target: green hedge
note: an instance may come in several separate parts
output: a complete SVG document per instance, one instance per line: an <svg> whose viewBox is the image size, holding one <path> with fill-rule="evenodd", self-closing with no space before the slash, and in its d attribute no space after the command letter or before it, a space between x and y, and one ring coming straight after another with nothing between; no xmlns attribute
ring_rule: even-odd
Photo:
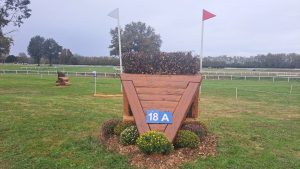
<svg viewBox="0 0 300 169"><path fill-rule="evenodd" d="M170 53L153 53L133 52L128 53L124 53L122 58L123 60L123 68L125 73L144 74L186 74L186 75L191 74L197 74L200 67L199 58L193 57L191 53L178 52Z"/></svg>
<svg viewBox="0 0 300 169"><path fill-rule="evenodd" d="M199 144L199 139L197 135L193 132L186 130L179 130L177 134L177 136L175 140L174 144L176 148L186 148L184 147L192 148L196 148Z"/></svg>
<svg viewBox="0 0 300 169"><path fill-rule="evenodd" d="M136 142L139 149L144 153L149 154L154 153L158 153L167 154L171 152L174 148L171 142L169 142L165 135L162 133L155 131L148 131L139 137Z"/></svg>

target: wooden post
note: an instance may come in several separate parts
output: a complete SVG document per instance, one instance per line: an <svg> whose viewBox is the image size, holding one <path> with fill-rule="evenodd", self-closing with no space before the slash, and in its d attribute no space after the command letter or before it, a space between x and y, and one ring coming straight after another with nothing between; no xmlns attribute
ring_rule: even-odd
<svg viewBox="0 0 300 169"><path fill-rule="evenodd" d="M192 118L196 118L194 119L198 118L198 112L199 114L198 110L198 106L199 92L199 88L196 92L194 100L192 104ZM200 87L201 89L201 84Z"/></svg>

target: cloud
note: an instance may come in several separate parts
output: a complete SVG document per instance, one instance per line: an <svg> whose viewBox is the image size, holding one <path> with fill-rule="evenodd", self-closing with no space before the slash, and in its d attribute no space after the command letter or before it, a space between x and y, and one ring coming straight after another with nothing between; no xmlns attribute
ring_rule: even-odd
<svg viewBox="0 0 300 169"><path fill-rule="evenodd" d="M16 54L25 51L31 37L39 35L49 38L53 38L66 48L70 48L73 52L88 56L101 56L109 54L110 35L109 33L110 29L116 26L116 21L106 15L112 10L119 6L121 17L121 24L122 26L133 21L142 21L155 28L156 32L160 34L163 41L162 51L187 51L192 50L199 54L201 38L201 23L202 9L204 8L216 14L218 16L205 22L205 33L204 54L213 56L222 55L243 55L247 56L270 52L274 53L289 52L295 52L300 53L300 14L298 8L300 4L299 0L274 1L270 0L261 1L259 0L245 1L237 0L217 1L205 0L201 1L197 0L189 0L185 1L179 0L154 0L150 1L130 0L125 1L119 0L89 0L83 1L75 0L31 0L32 15L13 36L15 45L12 48L12 53Z"/></svg>

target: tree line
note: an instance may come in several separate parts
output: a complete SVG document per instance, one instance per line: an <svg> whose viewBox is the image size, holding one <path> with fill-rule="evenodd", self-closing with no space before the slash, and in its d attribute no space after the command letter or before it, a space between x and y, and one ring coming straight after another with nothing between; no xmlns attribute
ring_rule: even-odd
<svg viewBox="0 0 300 169"><path fill-rule="evenodd" d="M246 57L235 56L231 57L226 56L212 57L204 57L203 60L203 67L222 68L228 67L239 68L300 68L300 54L293 53L285 54L284 53L274 54L269 53L269 54Z"/></svg>

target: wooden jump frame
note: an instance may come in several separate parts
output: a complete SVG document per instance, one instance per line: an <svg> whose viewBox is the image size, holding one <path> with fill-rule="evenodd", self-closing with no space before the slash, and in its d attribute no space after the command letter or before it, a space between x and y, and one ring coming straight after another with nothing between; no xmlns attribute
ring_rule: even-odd
<svg viewBox="0 0 300 169"><path fill-rule="evenodd" d="M173 141L184 120L189 119L198 119L198 109L199 87L202 80L202 75L154 75L132 74L121 74L121 79L123 86L123 99L124 105L123 120L125 121L134 120L137 125L139 133L142 134L150 130L154 130L165 133L169 141ZM162 111L170 111L173 115L173 124L146 124L146 111L150 109L156 109Z"/></svg>

